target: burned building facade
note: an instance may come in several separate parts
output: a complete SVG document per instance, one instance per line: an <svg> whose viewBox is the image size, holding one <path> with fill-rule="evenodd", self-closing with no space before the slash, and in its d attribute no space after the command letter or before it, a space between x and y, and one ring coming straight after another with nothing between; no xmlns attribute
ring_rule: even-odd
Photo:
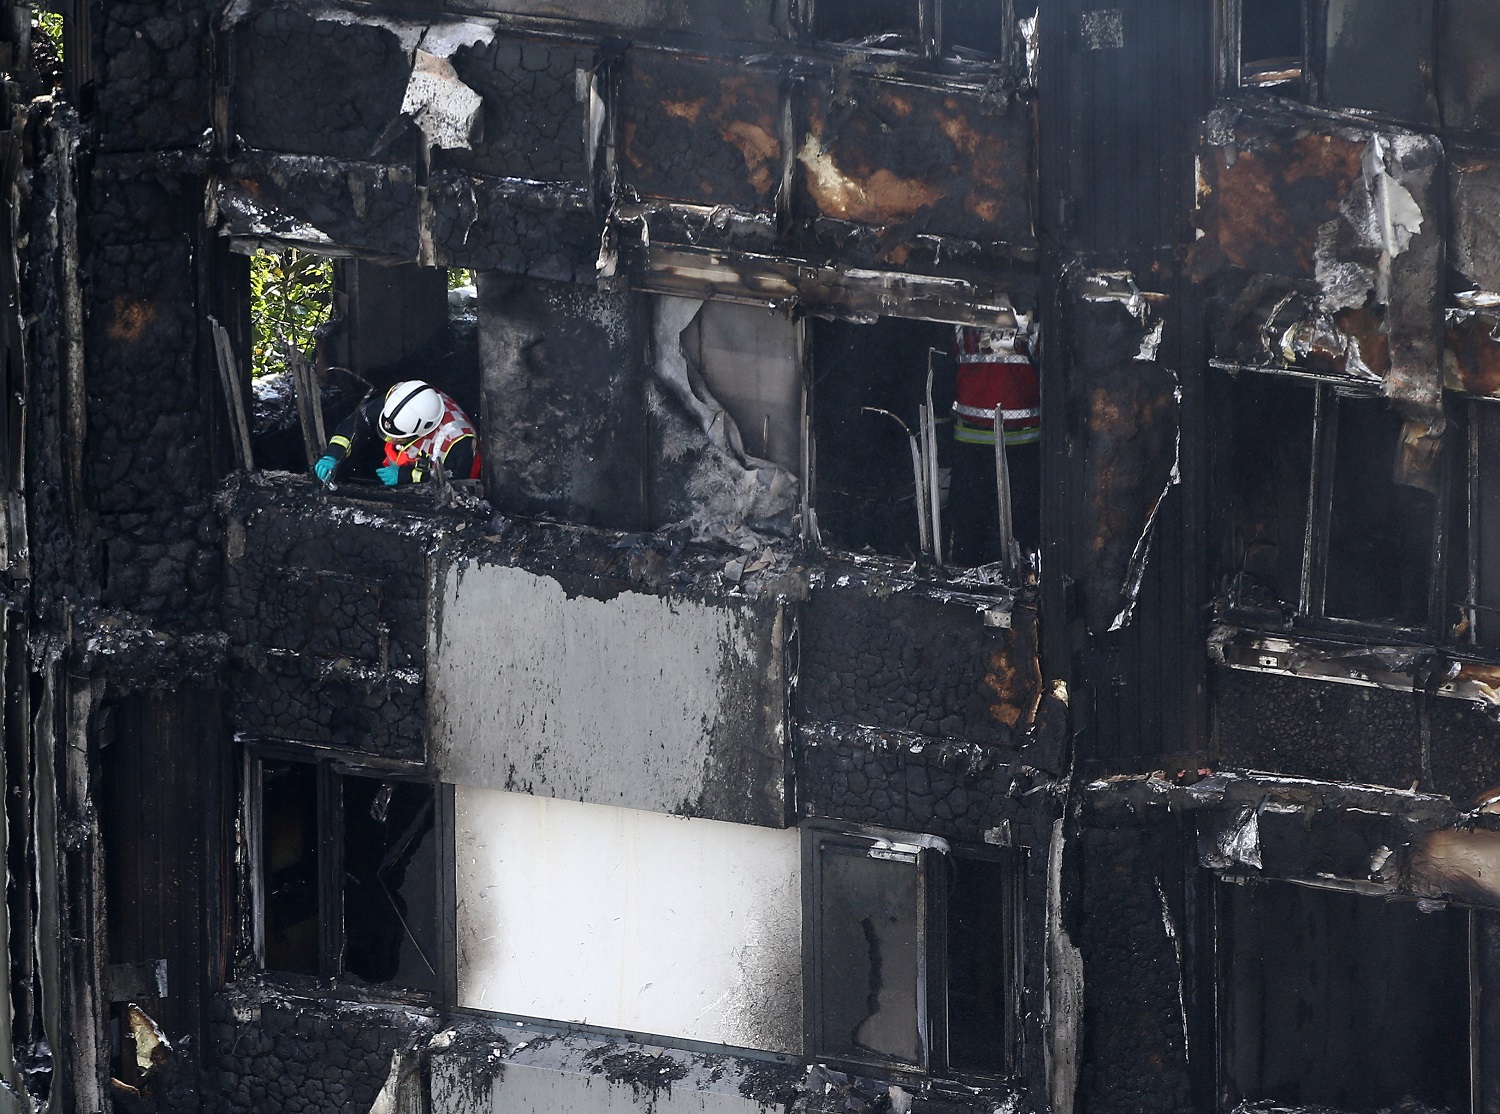
<svg viewBox="0 0 1500 1114"><path fill-rule="evenodd" d="M741 1111L1500 1111L1500 647L1496 415L1500 415L1498 19L1478 0L1126 0L1107 8L1066 0L392 0L70 0L53 14L4 8L4 669L5 1002L0 1003L0 1110ZM388 490L352 468L325 487L309 471L334 423L367 392L416 376L438 383L479 420L485 476ZM1041 376L1039 478L1012 451L979 448L977 489L948 420L964 338L1021 331ZM280 347L281 372L252 382L254 253L272 247L332 262L332 319L305 353ZM957 540L976 521L1000 544L980 555Z"/></svg>

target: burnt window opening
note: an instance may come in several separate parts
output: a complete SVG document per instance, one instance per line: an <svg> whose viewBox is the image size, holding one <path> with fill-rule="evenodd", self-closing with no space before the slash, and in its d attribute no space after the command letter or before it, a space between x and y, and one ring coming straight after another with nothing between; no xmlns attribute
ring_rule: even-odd
<svg viewBox="0 0 1500 1114"><path fill-rule="evenodd" d="M1304 74L1304 39L1305 17L1303 0L1239 0L1238 8L1239 58L1238 62L1239 84L1245 87L1283 87L1301 82Z"/></svg>
<svg viewBox="0 0 1500 1114"><path fill-rule="evenodd" d="M385 776L344 772L326 760L308 761L266 756L257 761L255 816L258 834L255 871L259 908L260 959L265 970L303 975L348 976L369 984L437 994L441 989L443 968L437 918L439 872L436 827L436 795L432 785Z"/></svg>
<svg viewBox="0 0 1500 1114"><path fill-rule="evenodd" d="M1434 74L1434 6L1431 0L1325 0L1318 35L1320 50L1319 101L1333 107L1362 109L1403 120L1432 124L1438 123Z"/></svg>
<svg viewBox="0 0 1500 1114"><path fill-rule="evenodd" d="M925 30L924 7L930 12L931 0L813 0L811 22L813 37L819 41L861 47L915 52L921 48Z"/></svg>
<svg viewBox="0 0 1500 1114"><path fill-rule="evenodd" d="M1428 124L1438 123L1434 5L1428 0L1320 0L1315 4L1300 0L1230 0L1225 17L1235 36L1229 71L1240 88L1262 88L1337 108L1361 109L1406 121Z"/></svg>
<svg viewBox="0 0 1500 1114"><path fill-rule="evenodd" d="M260 869L263 916L263 963L266 969L315 975L320 971L321 923L320 880L321 872L318 794L318 768L315 764L284 761L269 761L261 763L261 860Z"/></svg>
<svg viewBox="0 0 1500 1114"><path fill-rule="evenodd" d="M1033 25L1039 8L1035 0L940 0L939 12L942 44L945 52L965 61L1009 60L1024 64L1026 39L1022 24Z"/></svg>
<svg viewBox="0 0 1500 1114"><path fill-rule="evenodd" d="M811 334L813 497L820 536L826 547L848 551L867 551L909 559L927 557L966 568L1008 561L1014 553L1035 550L1040 538L1040 405L1022 317L1015 328L995 329L883 318L870 325L814 319ZM1002 402L1003 455L997 460L993 411ZM1002 475L1009 495L1001 498Z"/></svg>
<svg viewBox="0 0 1500 1114"><path fill-rule="evenodd" d="M1223 943L1225 1008L1220 1018L1230 1104L1260 1101L1361 1111L1395 1107L1409 1098L1452 1114L1470 1111L1470 912L1447 907L1424 913L1418 905L1280 882L1226 885L1223 903L1227 940Z"/></svg>
<svg viewBox="0 0 1500 1114"><path fill-rule="evenodd" d="M950 848L939 841L903 843L901 835L880 836L809 829L804 834L805 856L809 1055L836 1063L1000 1079L1015 1071L1020 1012L1020 869L1015 852L987 848L985 853Z"/></svg>
<svg viewBox="0 0 1500 1114"><path fill-rule="evenodd" d="M423 379L452 397L473 421L480 415L478 332L473 272L407 264L384 265L362 260L333 259L285 246L264 249L248 243L249 273L245 285L248 308L243 325L248 341L251 386L249 438L256 467L306 473L323 453L340 423L367 399L384 393L394 382ZM368 438L339 468L338 481L380 486L374 470L384 464L383 446Z"/></svg>
<svg viewBox="0 0 1500 1114"><path fill-rule="evenodd" d="M1436 471L1436 492L1399 481L1397 473L1403 426L1401 416L1382 398L1349 394L1331 384L1246 372L1223 384L1232 424L1224 464L1229 496L1225 559L1229 603L1235 607L1270 610L1309 621L1339 620L1412 630L1438 630L1446 625L1438 571L1449 516L1438 514L1447 480L1445 455Z"/></svg>

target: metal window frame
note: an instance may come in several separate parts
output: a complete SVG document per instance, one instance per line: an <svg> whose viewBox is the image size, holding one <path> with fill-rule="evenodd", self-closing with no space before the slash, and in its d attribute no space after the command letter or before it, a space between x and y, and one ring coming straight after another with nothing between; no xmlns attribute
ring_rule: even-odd
<svg viewBox="0 0 1500 1114"><path fill-rule="evenodd" d="M951 1078L983 1084L1011 1081L1020 1072L1023 1048L1025 964L1025 874L1023 849L953 843L916 833L866 826L809 823L802 828L804 1055L819 1062L854 1071L874 1069L919 1078ZM822 979L825 965L821 947L823 919L822 847L831 844L846 849L880 850L882 858L910 854L918 885L918 1028L923 1042L918 1063L877 1056L857 1058L828 1054L820 1047L823 1024ZM1006 985L1003 1068L999 1074L950 1065L949 1030L951 958L948 951L948 897L953 863L959 859L995 862L1002 865L1007 939L1003 941Z"/></svg>
<svg viewBox="0 0 1500 1114"><path fill-rule="evenodd" d="M1296 82L1281 86L1265 86L1247 85L1244 80L1244 65L1242 37L1244 0L1220 0L1215 9L1216 83L1221 93L1253 92L1265 89L1309 103L1317 103L1320 83L1319 67L1314 62L1321 58L1320 40L1325 11L1325 0L1302 0L1302 49L1301 78Z"/></svg>

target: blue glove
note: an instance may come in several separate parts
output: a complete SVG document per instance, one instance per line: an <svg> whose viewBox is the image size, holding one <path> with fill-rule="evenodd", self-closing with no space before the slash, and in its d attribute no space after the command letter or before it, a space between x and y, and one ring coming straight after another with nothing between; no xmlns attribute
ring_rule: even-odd
<svg viewBox="0 0 1500 1114"><path fill-rule="evenodd" d="M333 455L324 455L314 465L314 473L320 481L326 484L331 483L339 462Z"/></svg>
<svg viewBox="0 0 1500 1114"><path fill-rule="evenodd" d="M376 473L384 485L391 486L395 486L399 483L400 475L400 465L390 464L376 469Z"/></svg>

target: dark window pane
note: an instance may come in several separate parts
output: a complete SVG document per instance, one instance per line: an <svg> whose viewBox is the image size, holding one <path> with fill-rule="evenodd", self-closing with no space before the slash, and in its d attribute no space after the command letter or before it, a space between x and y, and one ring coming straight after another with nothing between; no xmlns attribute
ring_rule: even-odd
<svg viewBox="0 0 1500 1114"><path fill-rule="evenodd" d="M1332 617L1415 626L1426 625L1436 505L1432 493L1394 482L1396 454L1402 431L1402 419L1383 399L1338 399L1337 443L1326 589L1326 613Z"/></svg>
<svg viewBox="0 0 1500 1114"><path fill-rule="evenodd" d="M1477 571L1477 638L1482 645L1500 646L1500 408L1492 404L1476 403L1470 409L1470 420L1479 422L1479 449L1477 462L1475 516Z"/></svg>
<svg viewBox="0 0 1500 1114"><path fill-rule="evenodd" d="M998 0L943 0L943 35L948 47L992 57L999 57L1004 43L1003 19L1006 5Z"/></svg>
<svg viewBox="0 0 1500 1114"><path fill-rule="evenodd" d="M1240 374L1226 384L1232 422L1228 466L1231 495L1225 571L1238 604L1250 607L1296 606L1299 600L1312 444L1314 389L1309 385L1271 375Z"/></svg>
<svg viewBox="0 0 1500 1114"><path fill-rule="evenodd" d="M1020 925L1011 863L956 857L952 861L947 903L948 959L948 1029L950 1067L960 1070L1004 1074L1009 1066L1008 1053L1014 1017L1012 996L1016 982L1017 931Z"/></svg>
<svg viewBox="0 0 1500 1114"><path fill-rule="evenodd" d="M924 965L920 950L923 891L916 854L873 849L869 843L818 838L815 864L818 892L818 1055L841 1059L895 1061L915 1066L923 1062L919 993Z"/></svg>
<svg viewBox="0 0 1500 1114"><path fill-rule="evenodd" d="M1423 914L1415 905L1278 883L1229 887L1230 948L1228 1068L1236 1100L1268 1100L1360 1111L1393 1106L1409 1097L1456 1114L1468 1110L1468 916L1457 908Z"/></svg>
<svg viewBox="0 0 1500 1114"><path fill-rule="evenodd" d="M434 794L431 786L407 782L384 782L369 778L343 778L345 971L373 983L388 983L409 989L439 990L436 916L437 882Z"/></svg>
<svg viewBox="0 0 1500 1114"><path fill-rule="evenodd" d="M1301 67L1303 51L1303 25L1302 0L1241 0L1241 63L1251 74L1277 68Z"/></svg>
<svg viewBox="0 0 1500 1114"><path fill-rule="evenodd" d="M911 47L915 45L919 31L918 0L815 0L814 33L819 40L843 43L867 42L871 45Z"/></svg>
<svg viewBox="0 0 1500 1114"><path fill-rule="evenodd" d="M1417 122L1436 122L1436 101L1432 78L1433 40L1432 6L1429 0L1328 0L1326 23L1326 56L1323 74L1323 102L1333 106L1362 108Z"/></svg>
<svg viewBox="0 0 1500 1114"><path fill-rule="evenodd" d="M311 764L268 760L261 765L262 823L262 883L264 898L264 962L268 970L318 974L320 929L319 902L319 849L317 815L317 767Z"/></svg>
<svg viewBox="0 0 1500 1114"><path fill-rule="evenodd" d="M1492 0L1446 0L1439 10L1438 57L1437 69L1442 125L1452 128L1500 128L1500 68L1494 65L1497 47L1500 42L1500 7Z"/></svg>

